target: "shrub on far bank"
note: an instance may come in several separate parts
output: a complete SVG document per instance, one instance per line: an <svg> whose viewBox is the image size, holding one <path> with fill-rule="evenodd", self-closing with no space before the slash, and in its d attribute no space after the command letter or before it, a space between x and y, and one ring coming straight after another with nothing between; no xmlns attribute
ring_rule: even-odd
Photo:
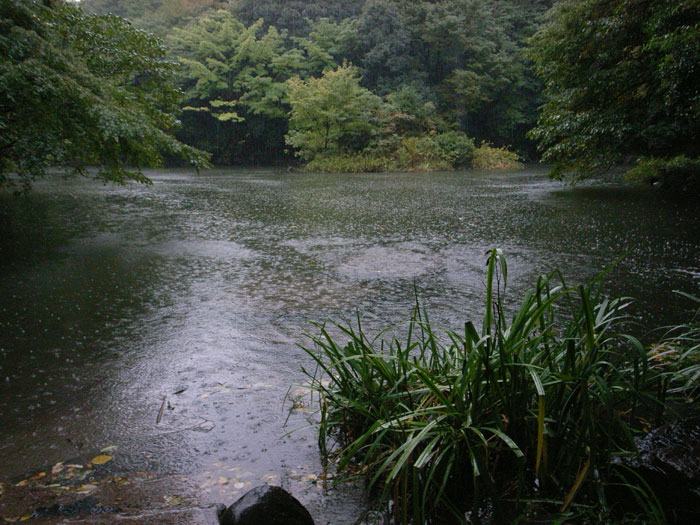
<svg viewBox="0 0 700 525"><path fill-rule="evenodd" d="M305 169L312 171L341 172L357 173L363 172L402 171L444 171L469 167L473 160L476 149L473 140L461 131L448 131L441 133L428 133L405 137L394 135L388 136L359 152L331 152L318 155L305 165Z"/></svg>
<svg viewBox="0 0 700 525"><path fill-rule="evenodd" d="M523 167L519 157L516 153L502 147L494 147L486 143L484 143L474 150L471 166L476 169L515 169Z"/></svg>
<svg viewBox="0 0 700 525"><path fill-rule="evenodd" d="M362 152L353 154L339 154L321 155L316 157L304 166L304 170L315 172L344 173L366 173L390 171L390 167L391 160L385 157L380 155Z"/></svg>
<svg viewBox="0 0 700 525"><path fill-rule="evenodd" d="M650 157L640 158L636 165L625 173L625 179L630 181L657 184L662 187L679 189L700 188L700 159L695 159L680 155L669 159Z"/></svg>
<svg viewBox="0 0 700 525"><path fill-rule="evenodd" d="M449 131L435 135L435 141L441 153L442 158L450 162L452 166L457 168L470 166L475 154L476 147L473 139L469 138L465 133L458 131Z"/></svg>

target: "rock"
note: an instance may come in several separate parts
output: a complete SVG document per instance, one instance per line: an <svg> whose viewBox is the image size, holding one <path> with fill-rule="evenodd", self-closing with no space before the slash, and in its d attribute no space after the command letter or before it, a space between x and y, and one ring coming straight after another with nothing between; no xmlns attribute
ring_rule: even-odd
<svg viewBox="0 0 700 525"><path fill-rule="evenodd" d="M670 522L681 523L700 523L700 416L694 415L665 425L654 430L638 441L638 455L623 462L626 466L632 469L648 483L663 507Z"/></svg>
<svg viewBox="0 0 700 525"><path fill-rule="evenodd" d="M95 515L120 512L122 510L118 507L109 505L102 505L94 496L90 496L69 504L56 504L50 507L41 507L36 509L31 517L35 518L39 518L55 516L70 516Z"/></svg>
<svg viewBox="0 0 700 525"><path fill-rule="evenodd" d="M265 485L261 485L252 489L244 495L227 509L222 505L217 506L217 516L221 525L314 525L313 519L307 510L297 499L280 487Z"/></svg>
<svg viewBox="0 0 700 525"><path fill-rule="evenodd" d="M664 476L678 477L686 483L695 484L700 483L700 416L694 416L673 422L653 430L637 443L639 454L631 466L644 468Z"/></svg>

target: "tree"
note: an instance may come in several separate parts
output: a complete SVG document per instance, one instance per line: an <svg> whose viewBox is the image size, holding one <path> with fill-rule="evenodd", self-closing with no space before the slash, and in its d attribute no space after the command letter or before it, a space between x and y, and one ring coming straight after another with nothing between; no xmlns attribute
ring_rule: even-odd
<svg viewBox="0 0 700 525"><path fill-rule="evenodd" d="M309 43L303 47L291 47L284 32L280 32L273 26L266 27L262 19L247 27L228 11L220 10L183 29L176 28L170 40L173 49L186 70L183 82L189 101L187 121L197 130L213 130L214 136L189 136L195 141L212 150L216 161L227 164L239 161L244 154L252 161L263 159L268 161L282 154L287 126L286 80L297 75L306 77L311 72L320 73L326 60L333 60Z"/></svg>
<svg viewBox="0 0 700 525"><path fill-rule="evenodd" d="M307 82L296 77L288 81L291 114L288 134L286 138L287 144L295 148L302 159L311 160L320 155L351 153L360 151L370 143L372 136L378 129L377 116L382 104L381 99L360 85L357 68L345 64L334 71L327 71L319 78L310 78Z"/></svg>
<svg viewBox="0 0 700 525"><path fill-rule="evenodd" d="M192 19L211 9L219 8L228 1L226 0L95 0L80 0L80 4L84 11L91 14L113 14L127 19L137 28L147 30L161 36L165 36L172 27L184 25Z"/></svg>
<svg viewBox="0 0 700 525"><path fill-rule="evenodd" d="M440 2L398 2L406 25L411 31L412 70L420 69L425 82L436 94L439 109L443 116L469 135L501 145L515 144L522 150L532 149L524 136L526 130L533 126L536 120L540 87L524 55L525 41L536 31L538 18L547 6L542 2L527 0L444 0Z"/></svg>
<svg viewBox="0 0 700 525"><path fill-rule="evenodd" d="M554 163L553 174L559 176L585 177L615 165L633 162L640 157L672 160L681 156L697 157L700 153L700 68L697 63L700 52L700 2L696 0L564 0L554 6L548 23L533 39L531 54L536 63L538 73L545 82L548 100L532 136L538 140L545 161Z"/></svg>
<svg viewBox="0 0 700 525"><path fill-rule="evenodd" d="M363 2L356 0L286 0L282 2L278 0L238 0L232 7L238 19L248 26L261 18L268 24L276 27L280 30L287 30L292 36L306 36L309 31L310 23L325 18L337 21L356 16L362 7Z"/></svg>
<svg viewBox="0 0 700 525"><path fill-rule="evenodd" d="M165 51L159 40L133 28L125 20L115 16L87 16L75 5L57 0L51 7L32 0L0 0L0 167L0 185L14 182L10 174L15 173L26 188L51 166L66 168L72 172L85 174L87 166L98 165L97 178L122 183L130 179L142 182L149 181L140 171L141 167L161 165L164 154L174 155L199 165L206 164L206 155L177 141L168 133L178 124L174 114L181 94L174 84L175 64L164 59Z"/></svg>
<svg viewBox="0 0 700 525"><path fill-rule="evenodd" d="M385 94L411 79L412 73L412 58L410 52L410 33L405 26L403 18L397 5L388 0L368 0L356 21L354 49L348 58L360 67L364 85L381 94Z"/></svg>

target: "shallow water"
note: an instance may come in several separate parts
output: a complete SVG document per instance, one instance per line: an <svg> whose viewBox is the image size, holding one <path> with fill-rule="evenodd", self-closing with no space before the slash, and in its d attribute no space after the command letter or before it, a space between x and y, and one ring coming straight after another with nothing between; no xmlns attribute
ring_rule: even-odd
<svg viewBox="0 0 700 525"><path fill-rule="evenodd" d="M514 298L540 274L559 267L572 283L590 278L622 254L628 254L610 275L609 292L635 296L639 330L685 319L691 305L675 296L671 290L700 294L700 230L695 199L682 200L651 189L592 184L573 188L547 179L542 169L505 173L335 175L274 173L270 171L152 172L153 186L114 187L84 180L41 181L27 198L0 197L0 480L10 480L86 452L117 445L113 469L185 474L200 487L201 502L232 501L250 486L266 481L283 484L309 505L318 522L353 523L359 504L356 494L325 492L310 480L321 470L313 431L286 432L307 425L310 413L284 402L290 386L303 382L302 366L311 364L300 347L311 321L352 316L359 309L370 332L408 318L416 289L435 323L454 328L481 315L486 250L502 247L509 261L509 291ZM155 421L166 396L161 422Z"/></svg>

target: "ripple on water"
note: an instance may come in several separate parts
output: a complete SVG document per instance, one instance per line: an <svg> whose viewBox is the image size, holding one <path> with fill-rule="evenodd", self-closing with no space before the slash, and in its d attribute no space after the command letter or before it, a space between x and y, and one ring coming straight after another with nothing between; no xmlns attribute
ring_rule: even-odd
<svg viewBox="0 0 700 525"><path fill-rule="evenodd" d="M439 269L442 265L442 258L439 253L433 251L426 245L419 243L401 243L401 244L385 246L379 245L361 249L336 267L336 272L342 276L357 279L406 279L415 278Z"/></svg>
<svg viewBox="0 0 700 525"><path fill-rule="evenodd" d="M193 257L200 257L214 259L251 259L255 257L255 252L236 242L231 241L211 240L174 240L153 246L153 248L156 253L163 256L175 258L184 257L188 258Z"/></svg>

